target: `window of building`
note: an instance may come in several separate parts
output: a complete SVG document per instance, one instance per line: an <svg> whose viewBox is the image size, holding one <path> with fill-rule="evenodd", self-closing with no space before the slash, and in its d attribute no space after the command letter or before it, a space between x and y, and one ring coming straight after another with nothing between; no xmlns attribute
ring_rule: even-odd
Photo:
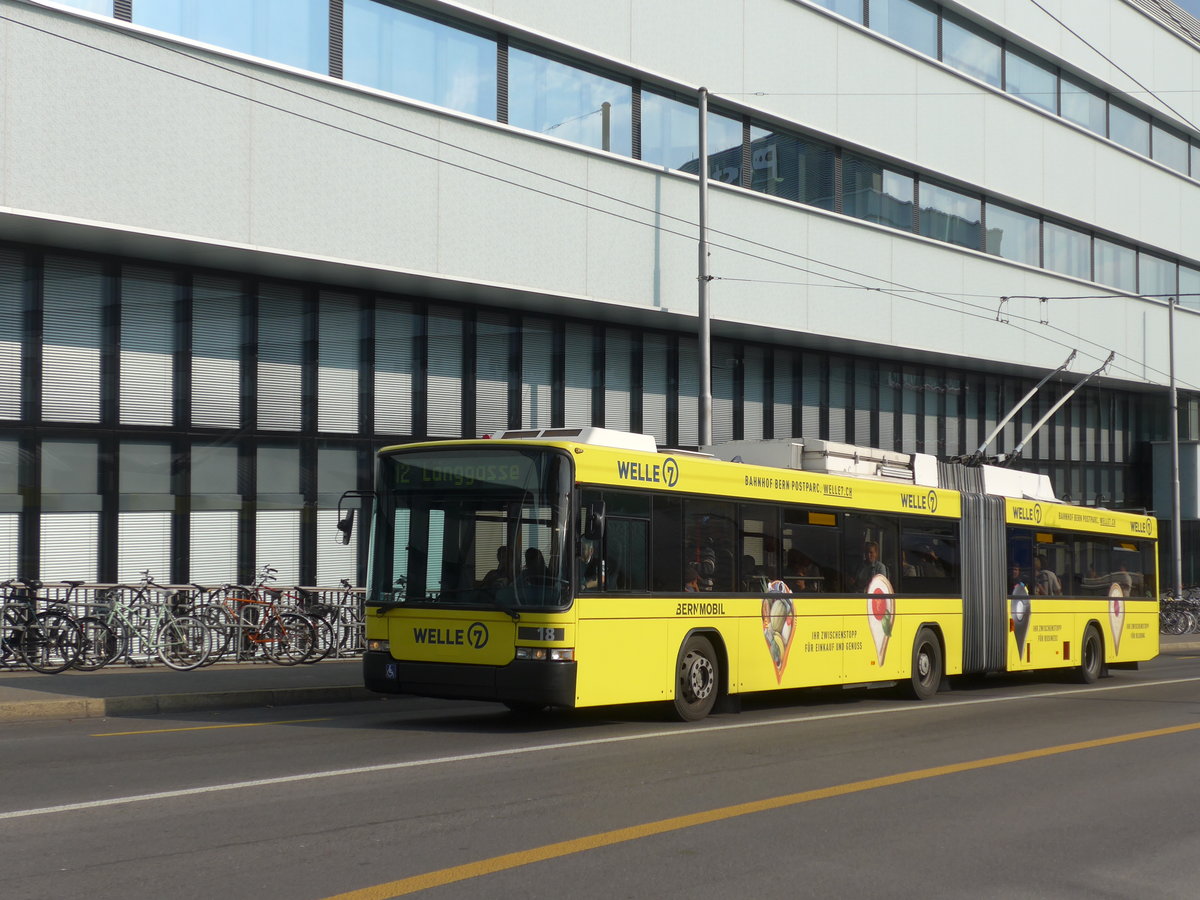
<svg viewBox="0 0 1200 900"><path fill-rule="evenodd" d="M138 0L133 5L133 23L315 72L328 73L329 51L329 0L259 0L251 4L242 0Z"/></svg>
<svg viewBox="0 0 1200 900"><path fill-rule="evenodd" d="M942 61L961 72L984 81L997 87L1001 87L1001 46L1000 41L963 20L946 13L942 22Z"/></svg>
<svg viewBox="0 0 1200 900"><path fill-rule="evenodd" d="M91 260L47 257L44 269L43 357L42 364L43 418L48 421L98 422L100 418L100 381L104 278L101 265Z"/></svg>
<svg viewBox="0 0 1200 900"><path fill-rule="evenodd" d="M1154 159L1183 174L1188 174L1189 168L1189 146L1187 140L1175 132L1155 121L1152 125L1152 150Z"/></svg>
<svg viewBox="0 0 1200 900"><path fill-rule="evenodd" d="M988 202L986 206L986 252L1008 259L1036 266L1040 265L1040 222L1036 217Z"/></svg>
<svg viewBox="0 0 1200 900"><path fill-rule="evenodd" d="M120 419L123 424L170 425L173 420L173 378L176 325L174 276L169 272L129 266L122 269L120 315Z"/></svg>
<svg viewBox="0 0 1200 900"><path fill-rule="evenodd" d="M1174 295L1178 290L1176 274L1177 267L1174 262L1141 252L1138 256L1138 293L1145 296L1155 296L1165 300L1167 295Z"/></svg>
<svg viewBox="0 0 1200 900"><path fill-rule="evenodd" d="M980 248L982 206L980 198L970 196L954 190L923 181L919 184L920 198L920 233L928 237L976 249Z"/></svg>
<svg viewBox="0 0 1200 900"><path fill-rule="evenodd" d="M871 0L869 23L870 27L915 50L936 59L938 55L937 24L937 12L934 6L921 0Z"/></svg>
<svg viewBox="0 0 1200 900"><path fill-rule="evenodd" d="M1052 66L1011 47L1005 49L1005 91L1053 113L1058 113L1058 74Z"/></svg>
<svg viewBox="0 0 1200 900"><path fill-rule="evenodd" d="M863 21L863 0L812 0L815 4L837 13L859 23Z"/></svg>
<svg viewBox="0 0 1200 900"><path fill-rule="evenodd" d="M1200 178L1200 145L1193 143L1190 146L1190 173L1193 178Z"/></svg>
<svg viewBox="0 0 1200 900"><path fill-rule="evenodd" d="M575 143L628 156L632 154L632 89L631 85L513 46L509 52L509 123L515 126Z"/></svg>
<svg viewBox="0 0 1200 900"><path fill-rule="evenodd" d="M1044 225L1044 267L1062 274L1083 279L1091 280L1091 240L1088 234L1066 226L1047 221Z"/></svg>
<svg viewBox="0 0 1200 900"><path fill-rule="evenodd" d="M19 419L21 415L21 399L23 327L24 309L23 286L25 278L25 268L22 254L6 248L0 250L0 419Z"/></svg>
<svg viewBox="0 0 1200 900"><path fill-rule="evenodd" d="M649 91L643 90L641 96L642 131L641 158L645 161L671 169L683 169L689 162L694 173L698 153L698 108L695 103L686 102Z"/></svg>
<svg viewBox="0 0 1200 900"><path fill-rule="evenodd" d="M1178 274L1179 278L1180 305L1194 309L1200 309L1200 270L1186 266L1180 265Z"/></svg>
<svg viewBox="0 0 1200 900"><path fill-rule="evenodd" d="M831 145L760 126L751 126L752 189L762 192L828 210L834 210L835 192L835 150Z"/></svg>
<svg viewBox="0 0 1200 900"><path fill-rule="evenodd" d="M843 199L843 212L847 215L910 232L913 227L913 203L915 183L912 177L885 167L874 160L851 153L844 153L842 181Z"/></svg>
<svg viewBox="0 0 1200 900"><path fill-rule="evenodd" d="M1122 290L1137 293L1137 283L1136 253L1133 249L1097 237L1094 242L1094 280L1099 283L1112 286Z"/></svg>
<svg viewBox="0 0 1200 900"><path fill-rule="evenodd" d="M1131 150L1144 156L1150 156L1150 134L1149 117L1114 101L1109 104L1109 137L1114 141Z"/></svg>
<svg viewBox="0 0 1200 900"><path fill-rule="evenodd" d="M1104 93L1063 73L1060 84L1061 92L1061 117L1103 136L1107 135L1107 106Z"/></svg>
<svg viewBox="0 0 1200 900"><path fill-rule="evenodd" d="M372 0L344 0L344 79L448 108L490 119L496 118L497 79L496 70L497 45L496 40L476 34Z"/></svg>

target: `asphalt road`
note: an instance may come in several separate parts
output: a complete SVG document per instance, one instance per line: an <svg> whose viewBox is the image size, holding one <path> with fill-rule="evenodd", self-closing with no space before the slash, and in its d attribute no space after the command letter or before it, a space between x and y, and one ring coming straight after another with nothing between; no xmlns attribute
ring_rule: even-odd
<svg viewBox="0 0 1200 900"><path fill-rule="evenodd" d="M1167 657L1088 687L1023 677L963 685L923 705L880 691L794 693L749 701L742 712L688 725L666 722L658 710L640 707L518 720L496 706L403 698L269 710L7 725L0 729L0 873L0 896L8 898L261 898L392 897L412 891L431 898L1021 897L1195 898L1200 892L1200 658Z"/></svg>

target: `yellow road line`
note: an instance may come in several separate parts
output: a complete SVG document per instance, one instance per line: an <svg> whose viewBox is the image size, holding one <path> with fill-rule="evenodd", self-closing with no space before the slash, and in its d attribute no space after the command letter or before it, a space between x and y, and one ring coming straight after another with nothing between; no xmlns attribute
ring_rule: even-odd
<svg viewBox="0 0 1200 900"><path fill-rule="evenodd" d="M90 736L96 737L125 736L179 732L236 728L256 727L274 725L329 721L330 717L305 719L272 721L268 722L224 724L135 731L104 733L97 733Z"/></svg>
<svg viewBox="0 0 1200 900"><path fill-rule="evenodd" d="M326 900L388 900L423 890L621 843L733 818L875 789L953 774L1095 748L1200 730L1200 723L1189 724L1043 748L896 774L724 807L605 832L439 870L337 895Z"/></svg>

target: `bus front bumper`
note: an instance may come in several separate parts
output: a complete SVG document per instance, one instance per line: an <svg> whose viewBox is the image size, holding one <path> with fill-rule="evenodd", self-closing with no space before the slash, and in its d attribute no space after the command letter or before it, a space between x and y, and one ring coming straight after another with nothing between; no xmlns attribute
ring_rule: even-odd
<svg viewBox="0 0 1200 900"><path fill-rule="evenodd" d="M379 693L420 695L428 697L522 703L561 707L575 706L576 662L516 660L504 666L491 666L404 661L395 659L387 652L367 651L363 657L364 682L367 689Z"/></svg>

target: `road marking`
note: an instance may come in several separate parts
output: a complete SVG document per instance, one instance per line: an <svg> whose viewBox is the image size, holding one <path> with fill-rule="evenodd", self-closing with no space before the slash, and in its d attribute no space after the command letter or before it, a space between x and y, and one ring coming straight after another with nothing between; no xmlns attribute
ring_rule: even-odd
<svg viewBox="0 0 1200 900"><path fill-rule="evenodd" d="M253 727L288 724L330 721L332 717L250 723L220 724L216 725L184 727L175 728L105 733L97 733L90 736L97 737L128 736L206 730Z"/></svg>
<svg viewBox="0 0 1200 900"><path fill-rule="evenodd" d="M1049 747L901 773L723 807L609 831L447 868L337 895L326 900L385 900L498 872L622 843L734 818L876 789L970 771L1124 743L1200 730L1200 722Z"/></svg>
<svg viewBox="0 0 1200 900"><path fill-rule="evenodd" d="M119 797L0 813L0 820L14 819L216 793L334 778L472 761L670 738L698 738L713 733L889 714L932 713L980 705L1068 696L1083 696L1120 690L1199 682L1200 676L1087 688L1078 688L940 703L914 703L910 705L792 717L743 723L690 726L637 734L543 744L456 755L315 772Z"/></svg>

